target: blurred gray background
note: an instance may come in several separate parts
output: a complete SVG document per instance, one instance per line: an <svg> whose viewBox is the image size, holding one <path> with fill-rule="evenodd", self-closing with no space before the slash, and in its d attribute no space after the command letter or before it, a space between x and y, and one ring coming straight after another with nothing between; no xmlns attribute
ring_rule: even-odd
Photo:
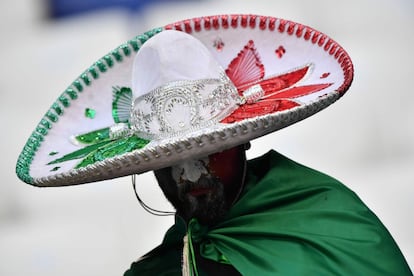
<svg viewBox="0 0 414 276"><path fill-rule="evenodd" d="M0 115L3 127L0 146L2 182L0 186L0 275L16 276L25 275L121 275L133 261L160 243L165 231L173 221L173 217L155 217L144 212L135 199L129 177L81 186L58 188L34 188L19 181L15 175L15 162L26 141L43 115L64 89L85 69L112 49L141 32L179 20L198 16L229 13L249 13L274 16L296 21L315 28L330 36L345 48L352 58L355 68L355 79L350 91L337 103L316 115L293 126L253 142L249 157L255 157L273 148L297 161L336 177L357 193L385 224L399 245L410 265L414 269L413 205L412 198L414 190L414 128L411 121L414 117L412 80L414 73L413 51L414 47L414 4L413 0L277 1L243 0L166 1L133 11L117 8L70 16L58 20L48 19L44 1L26 0L0 2L1 41L0 50ZM138 188L145 201L153 207L168 210L172 209L162 196L151 173L138 177Z"/></svg>

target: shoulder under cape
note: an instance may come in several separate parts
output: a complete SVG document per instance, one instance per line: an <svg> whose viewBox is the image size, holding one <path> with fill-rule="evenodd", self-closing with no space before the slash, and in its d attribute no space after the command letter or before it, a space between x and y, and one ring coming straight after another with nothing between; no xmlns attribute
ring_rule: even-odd
<svg viewBox="0 0 414 276"><path fill-rule="evenodd" d="M413 275L398 247L389 233L379 220L363 203L355 194L335 179L299 164L271 150L268 154L248 162L247 183L242 195L232 208L226 218L214 227L209 229L201 226L195 228L205 230L197 232L193 229L193 240L199 244L200 253L204 258L233 265L243 275L400 275ZM139 275L181 275L181 261L182 239L186 232L186 228L181 219L177 219L175 224L167 233L162 244L132 265L130 270L124 276Z"/></svg>

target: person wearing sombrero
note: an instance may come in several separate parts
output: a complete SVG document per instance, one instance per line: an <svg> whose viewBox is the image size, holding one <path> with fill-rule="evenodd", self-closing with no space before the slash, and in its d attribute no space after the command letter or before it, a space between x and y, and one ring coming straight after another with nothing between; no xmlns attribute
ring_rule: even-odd
<svg viewBox="0 0 414 276"><path fill-rule="evenodd" d="M352 62L347 54L335 41L310 27L277 18L251 15L224 15L185 20L140 35L106 55L87 70L58 98L34 131L19 157L16 170L21 180L36 186L59 186L81 184L154 170L159 186L176 209L176 222L167 232L162 244L132 264L126 275L413 275L390 234L378 219L355 194L335 179L297 163L273 151L253 160L246 161L245 151L250 147L249 141L295 123L323 109L338 99L348 90L353 78Z"/></svg>

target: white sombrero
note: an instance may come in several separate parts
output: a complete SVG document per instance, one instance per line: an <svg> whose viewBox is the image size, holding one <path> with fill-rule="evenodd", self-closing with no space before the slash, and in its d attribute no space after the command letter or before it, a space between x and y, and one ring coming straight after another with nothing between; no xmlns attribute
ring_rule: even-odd
<svg viewBox="0 0 414 276"><path fill-rule="evenodd" d="M47 112L30 137L18 159L16 170L18 177L29 184L40 186L62 186L86 183L140 173L168 166L188 158L199 158L249 141L297 122L323 109L341 97L350 86L353 76L352 62L346 52L334 41L325 35L307 26L277 18L252 15L222 15L190 19L182 21L144 33L122 45L99 60L88 69L63 92Z"/></svg>

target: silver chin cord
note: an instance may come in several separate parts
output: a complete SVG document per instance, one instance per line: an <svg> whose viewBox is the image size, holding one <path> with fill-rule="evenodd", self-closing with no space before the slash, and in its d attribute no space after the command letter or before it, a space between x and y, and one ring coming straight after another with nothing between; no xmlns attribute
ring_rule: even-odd
<svg viewBox="0 0 414 276"><path fill-rule="evenodd" d="M132 184L134 191L136 197L138 201L143 208L144 210L153 215L160 216L168 216L175 215L175 212L166 211L162 211L151 208L151 207L144 203L138 194L136 187L136 176L134 173L132 176Z"/></svg>

